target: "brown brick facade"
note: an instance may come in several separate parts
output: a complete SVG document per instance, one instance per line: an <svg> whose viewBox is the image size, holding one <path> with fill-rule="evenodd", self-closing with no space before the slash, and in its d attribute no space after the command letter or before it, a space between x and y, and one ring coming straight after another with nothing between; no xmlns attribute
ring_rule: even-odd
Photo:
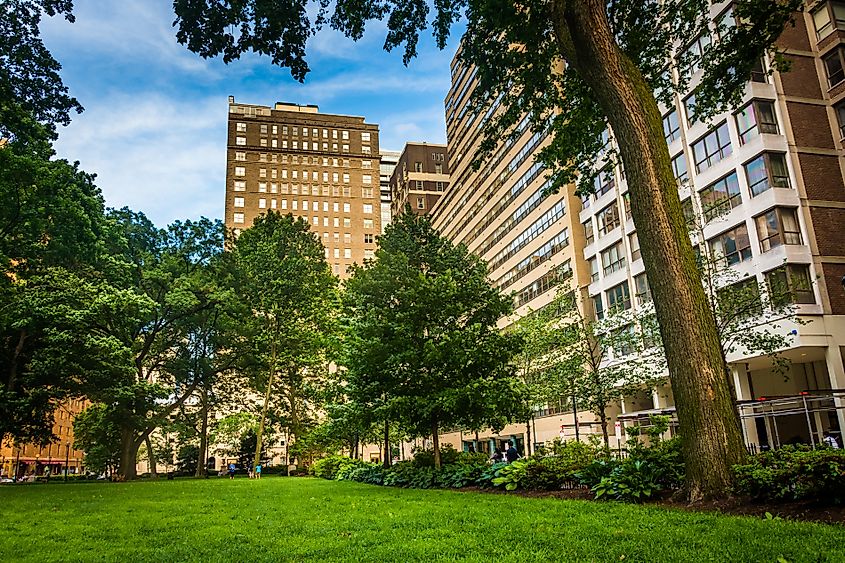
<svg viewBox="0 0 845 563"><path fill-rule="evenodd" d="M822 93L814 57L793 55L788 55L784 57L789 61L790 67L789 71L780 75L784 93L785 95L792 96L817 99L821 99Z"/></svg>
<svg viewBox="0 0 845 563"><path fill-rule="evenodd" d="M845 315L845 287L843 287L842 281L845 276L845 264L823 263L822 266L824 280L826 285L831 308L831 313L837 315Z"/></svg>
<svg viewBox="0 0 845 563"><path fill-rule="evenodd" d="M835 148L831 129L828 125L828 114L825 106L821 105L792 102L786 102L796 146L831 149Z"/></svg>
<svg viewBox="0 0 845 563"><path fill-rule="evenodd" d="M813 200L836 201L845 201L845 186L840 168L840 158L836 156L819 155L815 154L801 153L798 157L808 199Z"/></svg>
<svg viewBox="0 0 845 563"><path fill-rule="evenodd" d="M845 208L815 207L811 207L810 211L818 247L819 254L823 256L845 256Z"/></svg>

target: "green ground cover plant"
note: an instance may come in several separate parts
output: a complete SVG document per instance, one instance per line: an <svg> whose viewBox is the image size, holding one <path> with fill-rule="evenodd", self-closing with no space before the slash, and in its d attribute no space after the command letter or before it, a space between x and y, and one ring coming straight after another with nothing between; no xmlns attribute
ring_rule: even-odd
<svg viewBox="0 0 845 563"><path fill-rule="evenodd" d="M747 464L734 466L734 471L736 476L735 493L749 495L759 500L772 501L785 501L808 500L824 504L842 504L845 500L845 451L839 449L821 448L813 450L806 446L785 446L777 450L762 452L750 458Z"/></svg>
<svg viewBox="0 0 845 563"><path fill-rule="evenodd" d="M440 490L411 490L308 478L273 477L259 480L204 479L149 482L0 486L0 561L338 561L517 561L524 562L579 561L672 562L676 561L791 562L845 561L845 529L835 526L691 512L617 503L600 503Z"/></svg>

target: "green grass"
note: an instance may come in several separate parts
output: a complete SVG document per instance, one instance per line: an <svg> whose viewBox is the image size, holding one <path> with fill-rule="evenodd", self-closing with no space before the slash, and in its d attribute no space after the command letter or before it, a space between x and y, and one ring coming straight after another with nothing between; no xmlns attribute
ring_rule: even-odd
<svg viewBox="0 0 845 563"><path fill-rule="evenodd" d="M569 501L446 491L418 491L300 478L266 478L259 481L218 479L150 482L0 486L0 561L229 561L368 561L393 562L446 560L543 562L580 561L701 562L705 561L758 562L845 561L845 527L721 516L605 502Z"/></svg>

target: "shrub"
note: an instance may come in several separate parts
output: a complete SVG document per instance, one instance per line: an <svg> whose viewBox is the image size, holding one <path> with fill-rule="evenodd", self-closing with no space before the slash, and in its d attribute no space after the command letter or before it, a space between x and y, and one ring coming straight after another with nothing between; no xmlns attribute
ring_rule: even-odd
<svg viewBox="0 0 845 563"><path fill-rule="evenodd" d="M378 465L370 463L357 459L343 458L340 463L334 478L336 480L349 480L350 475L358 468L366 466L373 466Z"/></svg>
<svg viewBox="0 0 845 563"><path fill-rule="evenodd" d="M582 485L591 488L595 486L604 478L608 477L615 468L619 466L621 462L612 458L595 460L574 474L575 479Z"/></svg>
<svg viewBox="0 0 845 563"><path fill-rule="evenodd" d="M516 490L524 480L527 474L526 467L529 463L529 460L521 459L508 464L500 469L496 477L492 479L493 486L503 486L508 491Z"/></svg>
<svg viewBox="0 0 845 563"><path fill-rule="evenodd" d="M657 442L651 447L636 446L630 449L630 459L648 462L656 473L658 482L664 489L678 489L684 484L685 466L681 449L680 437L676 437L669 440Z"/></svg>
<svg viewBox="0 0 845 563"><path fill-rule="evenodd" d="M347 480L355 481L375 485L384 485L385 469L380 465L367 463L362 465L353 467L344 478Z"/></svg>
<svg viewBox="0 0 845 563"><path fill-rule="evenodd" d="M604 498L613 498L620 501L641 502L650 498L662 488L658 480L659 474L655 467L648 462L640 460L629 459L615 467L608 476L602 478L592 489L597 499Z"/></svg>
<svg viewBox="0 0 845 563"><path fill-rule="evenodd" d="M476 484L487 466L487 463L479 463L471 464L467 462L463 462L455 465L444 466L437 476L437 484L442 487L449 488L460 488Z"/></svg>
<svg viewBox="0 0 845 563"><path fill-rule="evenodd" d="M348 459L346 456L334 455L316 461L310 466L309 471L310 474L316 477L333 480L334 479L340 466Z"/></svg>
<svg viewBox="0 0 845 563"><path fill-rule="evenodd" d="M487 466L482 471L480 476L477 480L477 484L482 488L494 486L493 482L494 478L498 477L501 470L508 466L508 464L504 462L500 462Z"/></svg>
<svg viewBox="0 0 845 563"><path fill-rule="evenodd" d="M842 504L845 500L845 450L825 449L811 450L805 446L785 446L778 450L763 452L752 457L747 464L734 466L735 481L734 492L748 495L760 500L788 501L797 500L810 500L828 504Z"/></svg>
<svg viewBox="0 0 845 563"><path fill-rule="evenodd" d="M434 467L434 448L428 449L415 448L412 450L413 456L412 463L417 467ZM450 443L440 447L441 462L441 466L450 465L457 463L462 452L458 452Z"/></svg>
<svg viewBox="0 0 845 563"><path fill-rule="evenodd" d="M526 473L522 485L525 489L534 490L559 490L568 482L575 480L574 473L583 467L578 460L574 460L563 457L547 457L529 459L525 467Z"/></svg>

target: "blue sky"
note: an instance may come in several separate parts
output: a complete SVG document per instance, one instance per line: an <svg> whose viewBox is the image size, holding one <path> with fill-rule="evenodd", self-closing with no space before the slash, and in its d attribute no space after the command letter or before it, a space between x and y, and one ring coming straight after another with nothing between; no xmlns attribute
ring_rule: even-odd
<svg viewBox="0 0 845 563"><path fill-rule="evenodd" d="M400 150L407 140L445 142L443 100L449 86L449 65L458 42L454 36L444 51L438 51L429 33L421 42L419 56L404 68L399 50L389 54L382 50L385 28L380 22L373 23L364 38L357 43L326 29L309 41L308 61L312 71L303 85L291 79L288 70L272 66L267 58L250 55L227 66L219 60L204 60L176 43L171 0L75 0L76 23L48 17L41 26L45 43L63 67L62 78L86 109L66 128L59 129L58 156L79 161L86 171L95 173L109 207L127 206L147 214L160 227L178 218L222 217L224 200L227 95L234 95L238 101L268 105L278 101L318 104L321 112L360 115L380 125L381 148Z"/></svg>

